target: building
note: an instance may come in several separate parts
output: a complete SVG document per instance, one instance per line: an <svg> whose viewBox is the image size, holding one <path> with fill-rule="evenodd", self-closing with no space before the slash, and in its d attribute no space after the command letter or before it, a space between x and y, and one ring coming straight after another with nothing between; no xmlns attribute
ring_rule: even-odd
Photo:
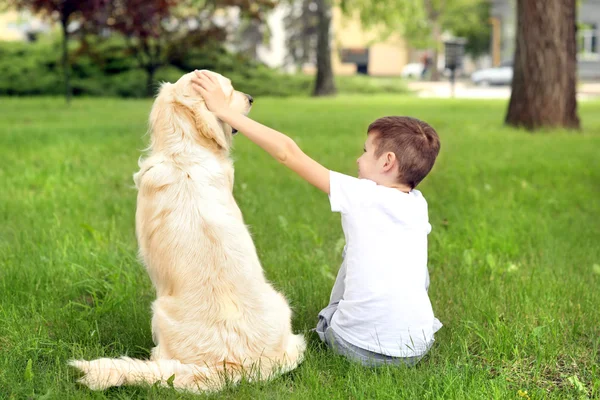
<svg viewBox="0 0 600 400"><path fill-rule="evenodd" d="M382 41L373 30L366 30L362 28L358 18L349 18L343 14L339 7L333 7L332 12L331 26L332 34L331 49L333 73L337 75L351 75L359 73L375 76L400 76L403 68L408 63L412 53L405 40L399 35L393 35ZM282 20L289 6L284 4L277 7L270 15L267 21L270 29L270 42L259 47L258 55L261 60L272 67L286 68L285 59L286 55L285 40L285 29ZM314 73L316 66L316 60L312 60L311 64L304 66L303 71L307 73Z"/></svg>
<svg viewBox="0 0 600 400"><path fill-rule="evenodd" d="M600 0L586 0L578 3L578 30L577 34L578 58L578 74L581 79L600 79ZM490 15L490 21L492 25L492 59L495 66L503 62L512 61L514 56L516 31L516 0L492 0Z"/></svg>
<svg viewBox="0 0 600 400"><path fill-rule="evenodd" d="M362 29L358 18L351 19L344 16L339 7L335 7L333 11L332 22L333 35L332 48L332 66L335 74L344 75L359 73L375 76L399 76L404 66L409 62L410 50L406 41L397 33L384 40L380 40L374 31Z"/></svg>

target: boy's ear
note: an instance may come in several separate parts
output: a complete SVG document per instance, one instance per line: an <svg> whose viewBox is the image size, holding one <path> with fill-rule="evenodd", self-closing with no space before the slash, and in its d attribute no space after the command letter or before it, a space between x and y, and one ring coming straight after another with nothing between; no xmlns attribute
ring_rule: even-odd
<svg viewBox="0 0 600 400"><path fill-rule="evenodd" d="M386 172L394 168L396 164L396 157L395 153L391 152L387 152L383 155L384 161L383 168L385 172Z"/></svg>

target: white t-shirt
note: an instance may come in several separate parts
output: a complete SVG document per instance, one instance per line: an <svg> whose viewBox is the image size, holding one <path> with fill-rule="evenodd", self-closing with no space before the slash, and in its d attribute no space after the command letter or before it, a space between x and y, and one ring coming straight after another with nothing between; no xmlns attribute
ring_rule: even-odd
<svg viewBox="0 0 600 400"><path fill-rule="evenodd" d="M427 351L434 339L434 333L443 326L434 316L428 295L427 246L427 236L432 229L428 221L428 204L418 189L407 193L395 189L381 186L370 180L356 178L330 171L330 200L332 212L341 212L343 229L346 241L344 260L332 292L331 303L339 301L337 310L332 318L331 327L341 337L355 346L378 353L398 357L413 357L422 355Z"/></svg>

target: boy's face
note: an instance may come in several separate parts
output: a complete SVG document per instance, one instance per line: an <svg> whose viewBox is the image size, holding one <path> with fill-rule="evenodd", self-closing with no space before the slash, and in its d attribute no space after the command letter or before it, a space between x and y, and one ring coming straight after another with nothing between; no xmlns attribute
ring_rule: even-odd
<svg viewBox="0 0 600 400"><path fill-rule="evenodd" d="M375 155L376 145L373 143L376 133L369 133L364 146L363 153L357 160L358 170L358 177L362 179L368 179L377 182L382 168L380 161L382 157L377 158Z"/></svg>

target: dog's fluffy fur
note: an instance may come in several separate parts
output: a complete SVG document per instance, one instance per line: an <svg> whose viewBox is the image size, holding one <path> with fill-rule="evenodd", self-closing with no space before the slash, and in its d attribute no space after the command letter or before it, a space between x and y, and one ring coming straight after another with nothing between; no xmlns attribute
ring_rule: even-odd
<svg viewBox="0 0 600 400"><path fill-rule="evenodd" d="M191 73L185 75L174 84L163 84L155 101L150 116L151 143L149 156L140 162L140 171L133 176L138 190L136 228L141 257L156 289L157 298L153 304L152 332L155 344L150 360L144 361L125 357L118 359L103 358L92 361L74 360L69 363L86 374L79 381L93 389L100 389L127 384L168 384L182 390L198 391L219 390L228 382L236 382L245 377L250 380L267 379L294 368L301 362L305 346L303 335L293 335L291 329L291 312L287 302L266 280L252 240L233 195L233 165L230 155L232 129L218 120L207 108L202 97L191 87ZM246 95L233 89L229 80L216 74L232 108L244 114L250 110L250 102Z"/></svg>

